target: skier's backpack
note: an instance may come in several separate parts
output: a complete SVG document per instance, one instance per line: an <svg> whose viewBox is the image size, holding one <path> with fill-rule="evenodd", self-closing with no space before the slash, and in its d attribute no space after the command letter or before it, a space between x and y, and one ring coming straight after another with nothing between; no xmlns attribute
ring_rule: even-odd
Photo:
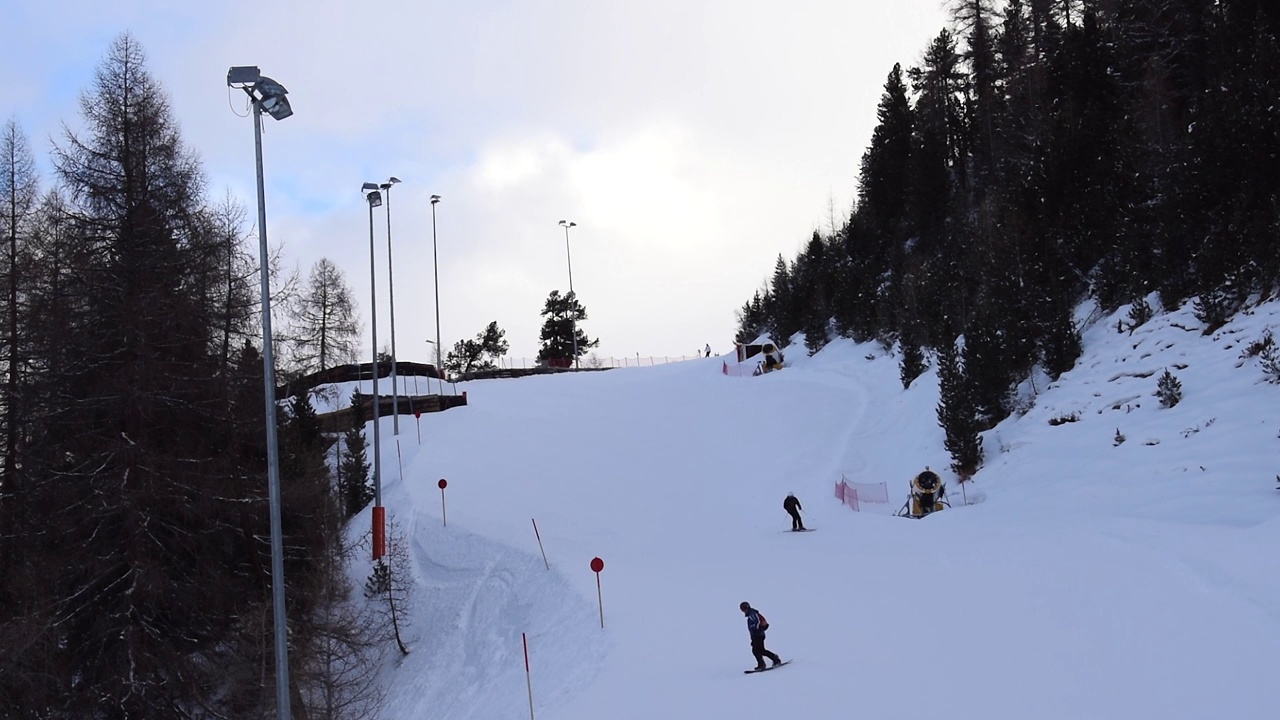
<svg viewBox="0 0 1280 720"><path fill-rule="evenodd" d="M769 624L767 620L764 615L757 610L758 620L758 627L761 632L765 631L769 628Z"/></svg>

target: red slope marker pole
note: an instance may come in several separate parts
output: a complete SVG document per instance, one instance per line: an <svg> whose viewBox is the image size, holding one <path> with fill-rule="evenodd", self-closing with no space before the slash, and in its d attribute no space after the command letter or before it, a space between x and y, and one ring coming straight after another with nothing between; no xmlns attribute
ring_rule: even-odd
<svg viewBox="0 0 1280 720"><path fill-rule="evenodd" d="M549 571L549 564L547 560L544 548L540 538L536 524L536 519L532 519L533 525L540 549L541 552L544 559L544 564Z"/></svg>
<svg viewBox="0 0 1280 720"><path fill-rule="evenodd" d="M522 632L522 641L524 648L524 653L528 693L530 709L530 719L534 720L534 710L532 693L529 660L526 634Z"/></svg>
<svg viewBox="0 0 1280 720"><path fill-rule="evenodd" d="M600 577L600 573L604 566L603 559L596 557L591 560L590 568L596 573L598 597L598 601L600 610L600 625L603 630L604 627L604 618L602 600Z"/></svg>
<svg viewBox="0 0 1280 720"><path fill-rule="evenodd" d="M421 445L421 430L420 425L421 411L415 411L414 414L415 418L415 422L417 429L417 434L418 444ZM415 384L416 382L416 376L415 378Z"/></svg>
<svg viewBox="0 0 1280 720"><path fill-rule="evenodd" d="M438 485L441 491L442 501L442 522L445 527L447 527L447 520L445 500L445 489L447 486L447 481L443 478L439 480Z"/></svg>

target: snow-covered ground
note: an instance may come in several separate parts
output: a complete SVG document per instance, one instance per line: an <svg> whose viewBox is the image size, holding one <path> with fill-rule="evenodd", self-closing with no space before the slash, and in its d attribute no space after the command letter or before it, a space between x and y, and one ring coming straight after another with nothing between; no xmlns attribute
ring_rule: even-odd
<svg viewBox="0 0 1280 720"><path fill-rule="evenodd" d="M1116 331L1123 312L1086 325L1084 356L1059 382L1027 384L1035 405L984 435L986 465L962 495L950 472L936 416L937 380L932 369L903 391L896 359L877 346L838 340L812 358L793 346L784 371L757 378L725 377L718 357L657 367L466 383L469 406L402 420L398 439L382 420L383 501L410 549L417 586L407 658L389 656L383 676L391 691L383 716L392 720L521 718L530 713L521 633L527 633L534 716L562 720L754 718L1274 718L1276 673L1280 665L1280 386L1268 383L1257 359L1240 356L1267 328L1280 333L1280 304L1272 302L1205 337L1189 308L1159 316L1130 333ZM890 516L905 500L909 479L927 466L944 472L954 508L918 521ZM771 620L767 645L793 665L764 675L743 675L754 664L739 603L747 599ZM842 474L855 482L888 482L891 503L855 514L832 496ZM1182 403L1166 410L1153 394L1166 367L1183 383ZM790 490L801 499L811 533L793 534L780 503ZM591 559L602 557L603 630ZM440 478L447 478L447 526L442 520ZM546 569L533 531L535 518L551 569ZM353 523L367 531L368 510Z"/></svg>

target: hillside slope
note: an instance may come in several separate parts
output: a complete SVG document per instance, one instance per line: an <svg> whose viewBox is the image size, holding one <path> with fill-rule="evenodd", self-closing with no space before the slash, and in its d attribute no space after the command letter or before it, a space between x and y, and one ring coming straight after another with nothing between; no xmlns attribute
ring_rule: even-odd
<svg viewBox="0 0 1280 720"><path fill-rule="evenodd" d="M812 358L792 347L787 369L758 378L725 378L719 357L651 368L467 383L469 406L404 422L398 440L383 419L384 502L410 544L418 590L408 657L383 671L392 693L384 717L399 719L523 717L530 709L520 634L528 634L533 699L537 716L570 719L785 717L968 718L1245 718L1270 716L1272 671L1280 664L1280 519L1277 388L1241 349L1280 324L1280 308L1271 303L1205 337L1187 310L1160 316L1130 334L1116 332L1114 316L1086 327L1084 357L1056 383L1037 382L1035 405L984 435L987 465L943 513L918 521L893 517L915 472L949 466L936 420L937 382L931 370L903 392L895 359L876 347L838 340ZM769 647L796 663L774 674L743 676L753 663L739 603L746 599L770 617ZM831 496L842 473L852 480L889 483L890 504L854 514ZM1151 394L1166 366L1183 381L1183 402L1165 410ZM812 533L792 534L780 503L789 490L803 501ZM592 556L607 563L600 576L605 628L601 629ZM448 478L446 527L436 480ZM533 532L535 517L551 568L546 570Z"/></svg>

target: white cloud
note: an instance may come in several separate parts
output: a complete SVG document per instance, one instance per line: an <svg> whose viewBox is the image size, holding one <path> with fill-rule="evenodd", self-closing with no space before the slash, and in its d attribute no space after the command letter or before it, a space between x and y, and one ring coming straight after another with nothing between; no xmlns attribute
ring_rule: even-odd
<svg viewBox="0 0 1280 720"><path fill-rule="evenodd" d="M442 335L446 348L497 320L508 333L514 356L535 355L542 303L550 289L568 289L562 218L578 222L571 234L574 287L589 310L588 334L602 339L600 355L680 355L704 346L726 349L735 326L733 313L771 272L778 253L791 257L815 229L848 210L885 77L895 61L909 66L945 22L938 0L870 4L820 0L790 2L658 0L640 4L581 0L343 3L332 0L181 5L140 0L108 4L53 0L21 9L19 41L0 49L0 66L25 68L24 74L0 73L0 86L34 142L56 132L59 119L74 120L74 91L87 86L111 36L129 29L148 51L152 70L169 91L187 141L204 159L214 195L229 187L252 207L253 164L251 123L232 114L244 104L223 86L227 66L253 63L289 88L296 116L267 126L264 139L270 235L303 270L325 255L342 267L360 298L369 298L369 216L358 191L361 181L402 178L392 195L398 349L403 357L435 337L435 316L430 194L443 195L437 214ZM387 338L385 215L375 215L380 339Z"/></svg>

